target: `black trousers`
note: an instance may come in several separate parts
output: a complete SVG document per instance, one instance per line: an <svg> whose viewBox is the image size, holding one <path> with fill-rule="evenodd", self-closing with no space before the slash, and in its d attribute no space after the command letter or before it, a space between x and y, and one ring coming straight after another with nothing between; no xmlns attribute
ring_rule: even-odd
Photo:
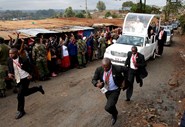
<svg viewBox="0 0 185 127"><path fill-rule="evenodd" d="M130 99L133 93L133 88L134 80L136 77L136 82L138 83L142 82L142 79L140 78L138 70L136 70L129 68L128 75L128 79L130 83L130 84L126 92L126 95L127 99Z"/></svg>
<svg viewBox="0 0 185 127"><path fill-rule="evenodd" d="M17 110L21 112L24 112L25 98L25 96L27 96L36 92L40 90L38 89L40 88L36 87L29 88L30 80L26 78L22 79L19 81L21 82L17 84L18 92L17 98L18 102L18 105Z"/></svg>
<svg viewBox="0 0 185 127"><path fill-rule="evenodd" d="M164 42L160 40L158 42L158 55L162 55L163 54Z"/></svg>
<svg viewBox="0 0 185 127"><path fill-rule="evenodd" d="M118 100L120 93L120 88L117 89L112 91L108 91L105 93L107 100L106 107L105 105L105 110L114 116L118 114L118 112L116 108L116 104Z"/></svg>

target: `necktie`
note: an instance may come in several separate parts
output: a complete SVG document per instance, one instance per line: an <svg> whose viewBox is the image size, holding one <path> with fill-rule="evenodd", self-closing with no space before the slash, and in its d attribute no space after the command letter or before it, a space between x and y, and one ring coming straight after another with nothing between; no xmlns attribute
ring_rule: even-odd
<svg viewBox="0 0 185 127"><path fill-rule="evenodd" d="M20 81L20 76L18 68L20 68L16 62L14 61L13 60L14 65L13 63L14 67L14 71L15 75L16 83L19 83Z"/></svg>
<svg viewBox="0 0 185 127"><path fill-rule="evenodd" d="M109 72L105 72L105 83L107 86L108 88L109 84L109 79L112 72L112 68Z"/></svg>

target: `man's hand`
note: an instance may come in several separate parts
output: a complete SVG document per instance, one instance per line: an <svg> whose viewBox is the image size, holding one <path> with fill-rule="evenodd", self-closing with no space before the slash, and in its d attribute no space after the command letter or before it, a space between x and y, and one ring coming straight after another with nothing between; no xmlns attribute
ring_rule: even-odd
<svg viewBox="0 0 185 127"><path fill-rule="evenodd" d="M11 79L14 79L14 75L10 73L8 73L8 77Z"/></svg>
<svg viewBox="0 0 185 127"><path fill-rule="evenodd" d="M138 64L136 63L133 64L135 65L133 66L138 67Z"/></svg>
<svg viewBox="0 0 185 127"><path fill-rule="evenodd" d="M97 87L101 89L103 86L103 82L98 82L96 85Z"/></svg>

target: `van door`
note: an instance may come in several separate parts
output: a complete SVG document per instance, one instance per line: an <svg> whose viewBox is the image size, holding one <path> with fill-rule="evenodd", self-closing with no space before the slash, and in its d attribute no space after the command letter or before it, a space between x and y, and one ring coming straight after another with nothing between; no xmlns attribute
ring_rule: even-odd
<svg viewBox="0 0 185 127"><path fill-rule="evenodd" d="M149 39L147 36L145 39L145 45L144 49L145 55L144 53L145 57L146 60L150 58L150 57L153 52L153 44L155 43L152 43L152 39Z"/></svg>

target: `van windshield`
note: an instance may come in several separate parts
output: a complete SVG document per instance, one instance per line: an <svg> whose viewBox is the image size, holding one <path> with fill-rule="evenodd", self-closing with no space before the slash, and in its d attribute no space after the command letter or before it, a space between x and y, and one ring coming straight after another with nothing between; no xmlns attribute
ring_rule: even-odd
<svg viewBox="0 0 185 127"><path fill-rule="evenodd" d="M139 46L143 46L144 41L144 37L133 36L127 35L121 35L123 36L119 37L116 43L121 44L132 45Z"/></svg>
<svg viewBox="0 0 185 127"><path fill-rule="evenodd" d="M123 33L131 33L139 35L145 35L147 33L148 27L151 21L154 16L155 15L149 14L143 14L139 13L141 14L135 13L128 13L127 16L124 21L123 26Z"/></svg>

